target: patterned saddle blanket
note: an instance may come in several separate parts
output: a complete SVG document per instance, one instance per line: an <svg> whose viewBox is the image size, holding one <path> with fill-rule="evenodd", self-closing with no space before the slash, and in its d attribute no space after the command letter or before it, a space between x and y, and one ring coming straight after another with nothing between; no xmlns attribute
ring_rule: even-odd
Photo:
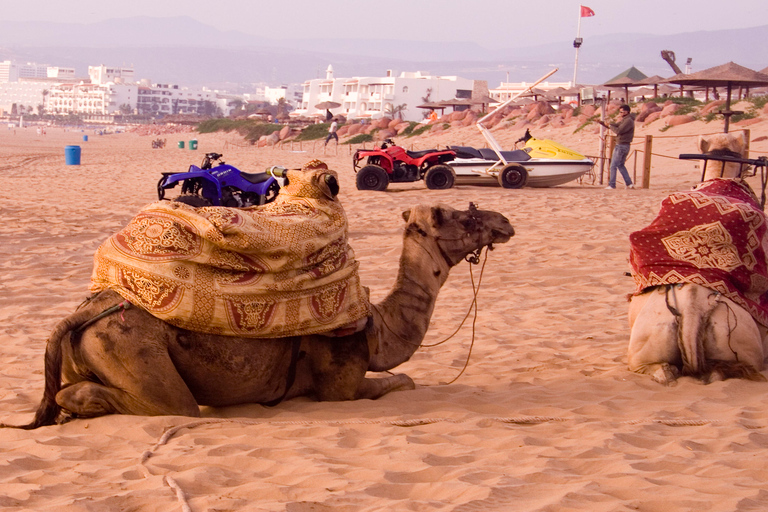
<svg viewBox="0 0 768 512"><path fill-rule="evenodd" d="M768 327L768 267L766 259L768 244L768 228L766 218L753 191L745 182L729 179L713 179L702 183L689 192L673 193L663 201L658 215L649 226L630 235L630 264L637 287L635 295L650 287L678 283L694 283L721 293L749 311L757 322Z"/></svg>
<svg viewBox="0 0 768 512"><path fill-rule="evenodd" d="M95 255L90 291L113 289L123 297L172 325L197 332L255 338L287 337L329 332L361 320L370 314L367 289L360 285L357 262L347 239L347 219L341 204L327 186L325 175L337 175L327 168L287 171L289 184L281 190L276 200L265 205L240 209L220 207L194 208L185 204L163 201L146 206L119 232L113 235L99 247Z"/></svg>

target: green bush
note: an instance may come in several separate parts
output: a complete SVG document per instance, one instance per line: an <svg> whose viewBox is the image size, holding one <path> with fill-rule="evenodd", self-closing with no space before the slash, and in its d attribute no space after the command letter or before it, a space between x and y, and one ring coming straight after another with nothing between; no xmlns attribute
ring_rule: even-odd
<svg viewBox="0 0 768 512"><path fill-rule="evenodd" d="M411 137L417 136L422 134L431 128L431 126L426 124L414 129L406 136Z"/></svg>
<svg viewBox="0 0 768 512"><path fill-rule="evenodd" d="M268 123L259 120L243 119L237 120L222 118L205 120L198 125L196 130L200 133L210 133L222 131L227 132L235 131L241 135L247 140L252 141L258 140L261 136L268 135L283 128L283 125Z"/></svg>
<svg viewBox="0 0 768 512"><path fill-rule="evenodd" d="M409 126L404 129L401 133L401 135L406 136L408 136L415 130L419 123L415 122L411 121L413 122L409 122Z"/></svg>
<svg viewBox="0 0 768 512"><path fill-rule="evenodd" d="M309 125L302 130L300 134L296 137L295 141L301 141L322 139L327 137L330 125L330 123L321 123L317 124L313 124Z"/></svg>
<svg viewBox="0 0 768 512"><path fill-rule="evenodd" d="M651 98L644 100L647 102L660 103L664 103L668 101L681 105L700 106L704 103L696 99L685 96L683 97L675 96L673 97L663 97Z"/></svg>
<svg viewBox="0 0 768 512"><path fill-rule="evenodd" d="M346 144L361 144L364 142L373 142L373 134L367 134L363 133L354 136L348 140L343 143Z"/></svg>

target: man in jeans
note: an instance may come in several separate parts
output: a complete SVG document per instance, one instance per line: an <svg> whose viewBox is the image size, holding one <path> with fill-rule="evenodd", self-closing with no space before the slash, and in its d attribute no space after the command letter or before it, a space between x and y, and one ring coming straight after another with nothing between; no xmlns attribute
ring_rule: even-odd
<svg viewBox="0 0 768 512"><path fill-rule="evenodd" d="M634 119L630 112L630 107L624 104L619 107L619 112L620 118L618 122L614 122L608 125L601 121L597 122L615 132L617 136L616 144L611 158L609 184L606 188L612 190L616 188L616 182L617 168L621 173L623 178L628 189L634 189L635 187L624 164L628 156L630 149L630 145L634 136Z"/></svg>

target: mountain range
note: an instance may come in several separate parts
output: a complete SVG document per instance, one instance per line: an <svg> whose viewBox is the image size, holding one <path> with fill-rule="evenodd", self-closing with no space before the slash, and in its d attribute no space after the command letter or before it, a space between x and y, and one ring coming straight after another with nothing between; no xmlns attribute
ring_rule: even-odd
<svg viewBox="0 0 768 512"><path fill-rule="evenodd" d="M273 87L324 76L329 63L337 76L383 76L386 71L421 71L437 75L457 75L466 78L487 80L491 88L503 81L534 81L555 66L561 70L549 79L555 81L572 81L575 52L571 40L561 40L541 45L506 48L486 48L474 42L434 42L376 39L302 39L291 36L276 40L234 31L222 31L186 16L166 18L138 17L115 19L89 24L34 22L6 23L0 35L0 59L76 68L77 76L87 76L88 65L133 66L137 78L146 78L155 83L170 83L188 86L205 86L237 92L251 92L255 83L265 83ZM686 58L693 58L692 69L696 71L731 61L759 71L768 65L768 26L739 29L691 32L672 35L655 35L639 33L585 37L579 56L578 83L601 84L633 65L648 75L671 76L673 70L660 56L661 49L675 51L678 66L684 69Z"/></svg>

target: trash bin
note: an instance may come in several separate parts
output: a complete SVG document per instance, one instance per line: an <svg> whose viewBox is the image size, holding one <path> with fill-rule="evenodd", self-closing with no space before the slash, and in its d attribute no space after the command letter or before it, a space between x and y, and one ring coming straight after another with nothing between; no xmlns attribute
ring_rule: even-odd
<svg viewBox="0 0 768 512"><path fill-rule="evenodd" d="M184 149L185 145L185 142L183 141L178 141L178 148L180 149Z"/></svg>
<svg viewBox="0 0 768 512"><path fill-rule="evenodd" d="M189 149L192 150L197 150L198 146L198 141L193 139L189 141Z"/></svg>
<svg viewBox="0 0 768 512"><path fill-rule="evenodd" d="M80 146L71 145L65 147L65 161L66 165L80 165L81 157L81 150Z"/></svg>
<svg viewBox="0 0 768 512"><path fill-rule="evenodd" d="M86 142L88 141L88 135L83 135L83 141Z"/></svg>

